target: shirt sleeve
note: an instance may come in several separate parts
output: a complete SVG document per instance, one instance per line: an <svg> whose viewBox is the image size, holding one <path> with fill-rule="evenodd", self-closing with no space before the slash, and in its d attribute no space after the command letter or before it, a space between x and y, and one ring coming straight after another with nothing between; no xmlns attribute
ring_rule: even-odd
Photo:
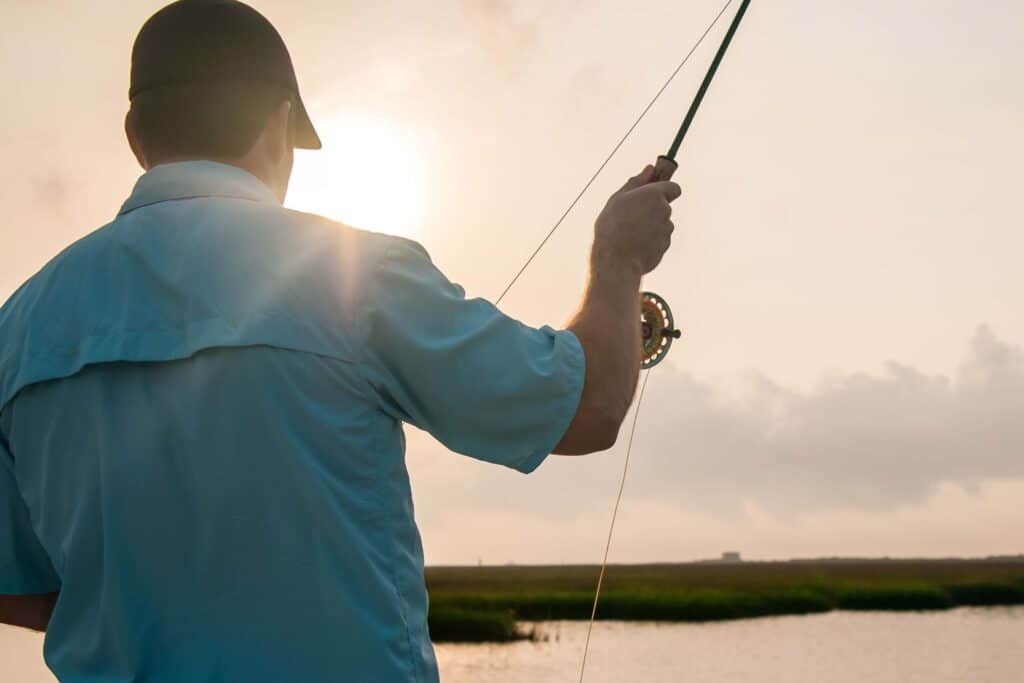
<svg viewBox="0 0 1024 683"><path fill-rule="evenodd" d="M60 582L46 552L32 529L28 510L17 486L13 470L13 459L0 437L0 594L12 595L19 594L39 594L55 592L60 589Z"/></svg>
<svg viewBox="0 0 1024 683"><path fill-rule="evenodd" d="M427 431L453 451L525 472L533 471L558 443L575 415L584 383L585 356L578 340L571 331L529 327L501 313L493 304L481 299L466 300L463 289L452 283L433 265L423 247L408 240L396 239L378 262L366 300L366 372L383 409L395 417Z"/></svg>

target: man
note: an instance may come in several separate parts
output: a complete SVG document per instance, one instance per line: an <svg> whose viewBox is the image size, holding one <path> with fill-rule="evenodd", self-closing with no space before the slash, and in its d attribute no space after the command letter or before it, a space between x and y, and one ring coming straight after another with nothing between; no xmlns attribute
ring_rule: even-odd
<svg viewBox="0 0 1024 683"><path fill-rule="evenodd" d="M320 142L303 105L287 50L277 32L254 9L230 0L180 0L157 13L143 26L133 49L127 138L144 172L114 221L69 247L18 290L0 313L0 621L46 631L45 660L60 680L73 682L322 681L435 681L438 675L427 629L423 562L404 460L403 421L425 429L454 451L530 473L550 453L585 454L612 446L633 395L639 368L638 293L641 276L659 263L671 235L670 206L680 189L647 168L612 197L596 222L589 286L579 311L563 330L525 327L481 299L470 300L438 271L418 244L282 209L295 147L319 148Z"/></svg>

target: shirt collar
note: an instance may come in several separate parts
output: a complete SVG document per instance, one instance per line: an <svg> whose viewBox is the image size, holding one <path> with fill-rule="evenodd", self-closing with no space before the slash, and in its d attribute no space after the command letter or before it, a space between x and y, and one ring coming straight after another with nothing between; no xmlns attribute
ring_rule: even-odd
<svg viewBox="0 0 1024 683"><path fill-rule="evenodd" d="M166 201L205 197L235 198L258 202L279 204L275 195L261 180L243 169L226 164L202 160L169 163L158 165L149 170L138 179L130 196L117 214L121 215L141 207Z"/></svg>

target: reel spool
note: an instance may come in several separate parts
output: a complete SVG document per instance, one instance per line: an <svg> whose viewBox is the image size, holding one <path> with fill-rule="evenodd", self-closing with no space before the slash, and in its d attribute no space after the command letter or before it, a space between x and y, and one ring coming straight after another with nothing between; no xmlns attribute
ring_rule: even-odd
<svg viewBox="0 0 1024 683"><path fill-rule="evenodd" d="M652 292L642 292L641 297L641 313L640 317L642 350L642 369L648 369L660 363L665 357L674 339L678 339L681 335L681 330L675 329L673 316L669 307L663 298Z"/></svg>

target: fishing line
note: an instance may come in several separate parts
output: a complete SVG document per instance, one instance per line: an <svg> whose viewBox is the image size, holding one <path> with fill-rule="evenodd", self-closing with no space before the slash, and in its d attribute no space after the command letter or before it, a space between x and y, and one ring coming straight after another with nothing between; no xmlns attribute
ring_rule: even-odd
<svg viewBox="0 0 1024 683"><path fill-rule="evenodd" d="M725 4L682 60L622 137L579 192L556 222L501 293L495 302L495 306L500 303L547 243L603 170L630 136L700 46L719 21L734 0L727 0Z"/></svg>
<svg viewBox="0 0 1024 683"><path fill-rule="evenodd" d="M588 651L601 589L606 568L614 528L627 476L633 442L644 393L650 374L649 370L644 372L644 379L639 393L631 427L620 484L614 506L599 575L586 637L579 678L579 683L583 682Z"/></svg>

